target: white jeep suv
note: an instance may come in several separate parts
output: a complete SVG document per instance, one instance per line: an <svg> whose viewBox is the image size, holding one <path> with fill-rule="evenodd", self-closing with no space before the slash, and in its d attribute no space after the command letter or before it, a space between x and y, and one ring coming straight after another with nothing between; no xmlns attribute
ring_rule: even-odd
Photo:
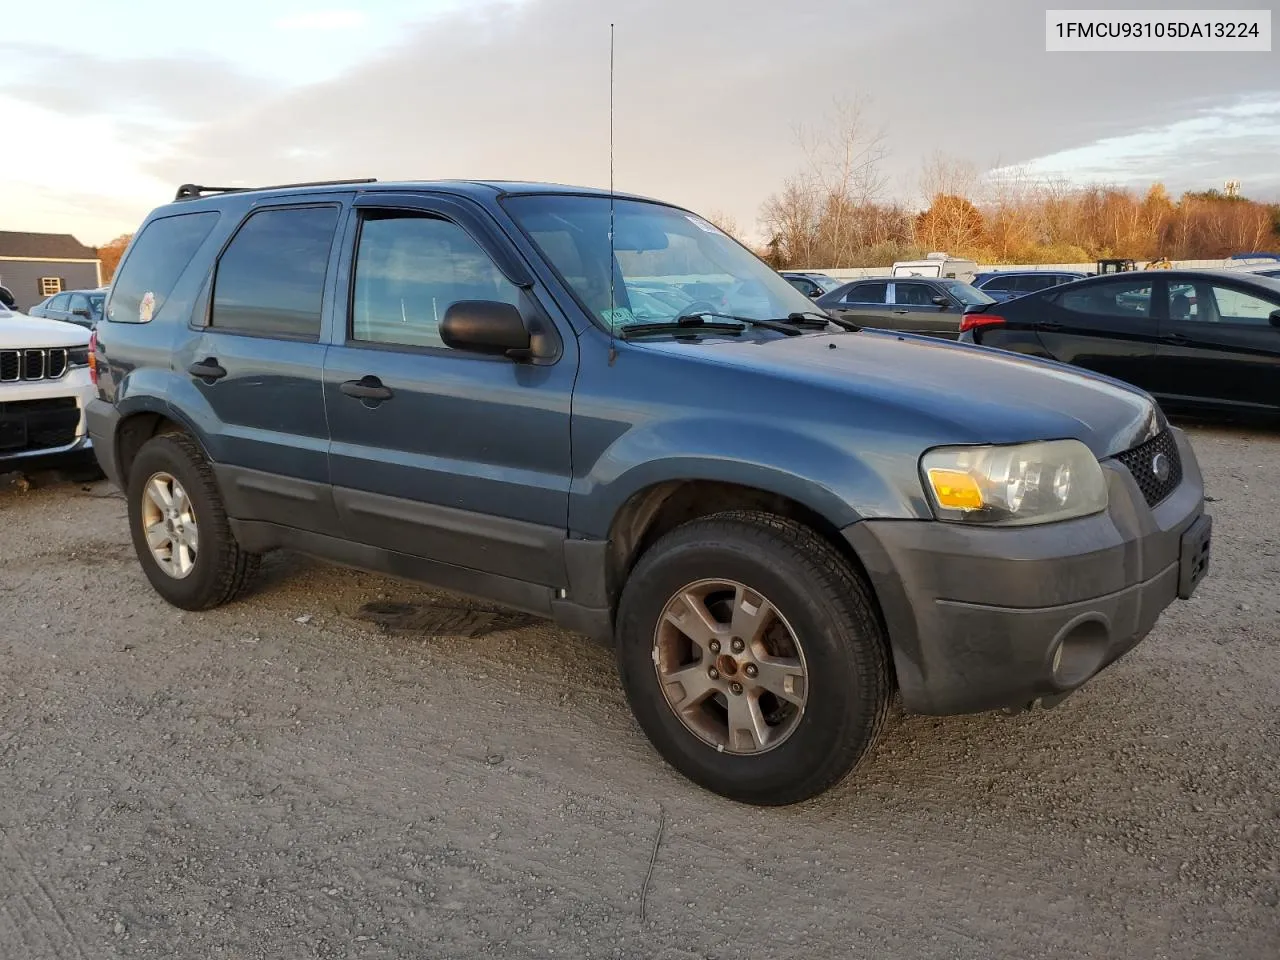
<svg viewBox="0 0 1280 960"><path fill-rule="evenodd" d="M89 329L70 323L26 316L0 306L0 473L37 468L84 465L91 454L91 444L85 429L84 408L95 392L89 372Z"/></svg>

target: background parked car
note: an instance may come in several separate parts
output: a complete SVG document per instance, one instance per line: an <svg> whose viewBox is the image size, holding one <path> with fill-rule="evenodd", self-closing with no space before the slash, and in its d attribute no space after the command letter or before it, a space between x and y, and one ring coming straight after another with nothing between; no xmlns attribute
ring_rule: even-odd
<svg viewBox="0 0 1280 960"><path fill-rule="evenodd" d="M29 316L66 321L90 328L101 318L106 295L105 289L65 291L48 298L27 311Z"/></svg>
<svg viewBox="0 0 1280 960"><path fill-rule="evenodd" d="M944 252L930 253L924 260L898 261L893 264L890 272L893 277L933 277L958 280L968 283L972 281L977 272L977 263L972 260L952 257Z"/></svg>
<svg viewBox="0 0 1280 960"><path fill-rule="evenodd" d="M1086 273L1075 271L991 271L976 274L972 285L998 301L1004 301L1086 277Z"/></svg>
<svg viewBox="0 0 1280 960"><path fill-rule="evenodd" d="M953 339L959 336L961 318L967 310L982 308L994 301L989 295L959 280L931 278L895 278L881 277L856 280L818 298L816 303L829 312L863 325Z"/></svg>
<svg viewBox="0 0 1280 960"><path fill-rule="evenodd" d="M795 271L782 271L781 274L792 286L813 300L840 287L842 282L822 273Z"/></svg>
<svg viewBox="0 0 1280 960"><path fill-rule="evenodd" d="M1244 413L1280 413L1280 280L1234 271L1160 270L1121 273L1082 280L991 306L963 317L961 340L1066 362L1129 382L1152 393L1167 410L1197 409Z"/></svg>

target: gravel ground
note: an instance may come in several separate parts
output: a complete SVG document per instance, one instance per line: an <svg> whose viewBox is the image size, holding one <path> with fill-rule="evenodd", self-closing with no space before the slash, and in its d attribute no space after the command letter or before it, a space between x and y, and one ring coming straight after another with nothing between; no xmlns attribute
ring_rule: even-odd
<svg viewBox="0 0 1280 960"><path fill-rule="evenodd" d="M0 489L0 956L21 960L115 957L600 957L1185 958L1277 958L1280 946L1280 486L1280 435L1229 429L1193 428L1216 520L1215 567L1193 601L1170 608L1146 644L1054 711L944 719L896 717L879 749L845 785L809 804L771 811L738 806L696 789L658 760L630 719L607 650L538 622L489 612L417 587L288 556L270 557L260 589L240 603L203 615L166 607L145 583L127 539L124 503L107 484L50 483Z"/></svg>

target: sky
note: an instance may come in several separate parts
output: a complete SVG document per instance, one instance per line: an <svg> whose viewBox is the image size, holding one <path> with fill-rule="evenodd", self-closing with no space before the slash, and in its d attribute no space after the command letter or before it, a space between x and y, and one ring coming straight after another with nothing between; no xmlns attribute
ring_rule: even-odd
<svg viewBox="0 0 1280 960"><path fill-rule="evenodd" d="M169 201L180 182L245 185L368 176L381 179L506 178L606 186L609 181L609 23L616 23L613 177L618 188L729 215L749 234L757 228L760 204L805 163L799 133L828 130L841 102L861 101L867 130L883 132L888 195L916 203L921 163L936 150L994 172L1013 166L1041 176L1144 187L1159 179L1174 194L1239 179L1246 196L1280 200L1280 53L1045 53L1045 5L1009 0L570 0L225 0L207 6L155 1L45 0L6 8L0 52L0 229L67 232L94 246L133 229L153 206ZM1181 6L1130 0L1128 7ZM1240 6L1200 0L1191 7Z"/></svg>

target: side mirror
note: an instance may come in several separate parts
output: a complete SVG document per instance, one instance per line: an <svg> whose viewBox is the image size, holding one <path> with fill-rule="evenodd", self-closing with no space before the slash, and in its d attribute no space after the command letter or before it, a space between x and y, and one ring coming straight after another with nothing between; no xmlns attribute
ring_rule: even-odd
<svg viewBox="0 0 1280 960"><path fill-rule="evenodd" d="M453 349L481 354L505 356L517 362L532 360L531 336L517 308L510 304L498 301L473 300L455 302L446 312L440 324L440 336L445 345Z"/></svg>
<svg viewBox="0 0 1280 960"><path fill-rule="evenodd" d="M1280 328L1280 309L1278 309L1269 314L1269 322L1274 327Z"/></svg>
<svg viewBox="0 0 1280 960"><path fill-rule="evenodd" d="M940 295L936 295L931 298L931 302L936 305L943 308L949 306L950 302L946 296Z"/></svg>
<svg viewBox="0 0 1280 960"><path fill-rule="evenodd" d="M84 319L88 320L92 319L90 311L85 308L80 308L73 311L73 315L78 316Z"/></svg>

